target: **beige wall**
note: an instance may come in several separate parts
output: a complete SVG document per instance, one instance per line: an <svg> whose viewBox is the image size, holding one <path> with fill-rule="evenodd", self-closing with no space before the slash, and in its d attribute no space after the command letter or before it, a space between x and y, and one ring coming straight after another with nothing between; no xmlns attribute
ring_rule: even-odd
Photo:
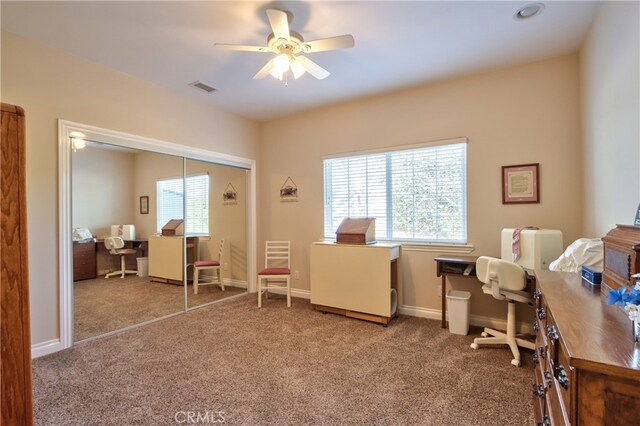
<svg viewBox="0 0 640 426"><path fill-rule="evenodd" d="M134 210L131 203L133 196L133 174L134 154L109 150L97 149L88 146L78 150L72 154L72 228L81 227L88 228L94 236L102 238L110 235L110 225L115 224L133 224Z"/></svg>
<svg viewBox="0 0 640 426"><path fill-rule="evenodd" d="M207 172L210 177L209 208L209 229L210 239L201 241L200 250L200 257L204 260L212 259L217 261L220 238L224 238L225 242L222 261L223 269L223 277L245 283L247 279L247 220L246 183L247 170L192 160L188 160L186 164L187 174L192 174L200 172ZM234 205L224 205L222 194L230 182L235 187L238 193L238 203Z"/></svg>
<svg viewBox="0 0 640 426"><path fill-rule="evenodd" d="M128 133L254 159L258 159L258 126L253 122L174 93L147 82L139 80L80 58L3 31L1 43L1 101L22 106L26 110L27 134L27 197L30 265L32 343L36 344L59 338L58 293L58 232L57 119L63 119Z"/></svg>
<svg viewBox="0 0 640 426"><path fill-rule="evenodd" d="M267 239L290 239L292 243L292 268L300 271L300 280L293 280L293 288L309 289L309 245L323 236L323 155L390 147L456 137L468 137L468 241L476 247L475 254L500 256L500 229L529 225L563 230L565 245L582 235L582 216L579 210L582 203L578 56L571 55L555 59L420 87L325 108L266 123L261 126L260 167L258 183L260 191L260 241ZM442 251L405 250L403 255L404 275L404 304L429 309L439 309L440 301L433 257ZM501 165L540 163L541 204L528 205L501 205ZM482 294L477 282L462 281L453 283L456 288L473 290L471 313L505 318L504 305ZM286 177L290 175L299 187L299 203L279 203L278 192Z"/></svg>
<svg viewBox="0 0 640 426"><path fill-rule="evenodd" d="M133 199L136 206L135 215L136 230L138 237L146 239L150 236L157 233L157 189L156 182L161 179L175 178L179 178L183 176L183 158L170 155L147 152L139 152L135 154L134 189ZM138 206L140 196L149 196L149 214L140 214Z"/></svg>
<svg viewBox="0 0 640 426"><path fill-rule="evenodd" d="M584 180L585 196L583 208L585 232L588 236L600 237L617 224L632 224L640 197L640 2L604 2L592 26L581 52L582 99L584 152Z"/></svg>

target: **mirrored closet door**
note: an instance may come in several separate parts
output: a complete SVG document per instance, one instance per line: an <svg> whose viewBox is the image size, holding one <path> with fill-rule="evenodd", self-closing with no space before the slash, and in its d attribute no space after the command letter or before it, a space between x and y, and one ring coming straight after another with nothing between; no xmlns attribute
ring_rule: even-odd
<svg viewBox="0 0 640 426"><path fill-rule="evenodd" d="M183 158L174 156L132 149L115 145L87 141L83 148L75 149L72 155L72 205L74 342L79 341L180 312L184 310L184 293L182 285L160 284L151 277L152 272L164 279L181 278L183 238L179 236L172 241L175 254L169 262L160 262L150 255L154 237L168 218L183 212L183 200L180 195L183 173Z"/></svg>
<svg viewBox="0 0 640 426"><path fill-rule="evenodd" d="M239 168L202 161L188 159L185 163L186 178L185 183L185 231L187 242L187 307L193 308L247 292L247 207L246 198L247 170Z"/></svg>

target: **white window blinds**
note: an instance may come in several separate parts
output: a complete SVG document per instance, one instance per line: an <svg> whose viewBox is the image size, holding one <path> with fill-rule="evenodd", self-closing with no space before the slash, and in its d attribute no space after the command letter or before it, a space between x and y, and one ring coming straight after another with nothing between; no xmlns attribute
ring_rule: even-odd
<svg viewBox="0 0 640 426"><path fill-rule="evenodd" d="M157 229L159 233L162 227L171 219L183 219L183 202L186 202L185 234L209 234L209 174L202 175L188 176L183 184L183 178L170 179L157 181ZM185 186L186 188L186 201L184 196Z"/></svg>
<svg viewBox="0 0 640 426"><path fill-rule="evenodd" d="M336 229L345 217L376 217L376 238L380 240L394 240L451 243L466 243L466 143L451 144L330 159L324 160L325 196L325 238L335 238Z"/></svg>

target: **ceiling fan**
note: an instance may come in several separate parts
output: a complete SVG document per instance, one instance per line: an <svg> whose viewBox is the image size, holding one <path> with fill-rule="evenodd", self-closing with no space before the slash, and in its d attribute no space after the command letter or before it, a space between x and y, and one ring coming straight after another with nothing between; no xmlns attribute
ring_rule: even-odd
<svg viewBox="0 0 640 426"><path fill-rule="evenodd" d="M286 81L289 69L296 80L306 72L321 80L329 76L329 72L310 59L300 54L306 54L354 47L354 39L352 35L344 35L309 41L304 41L303 37L298 33L290 30L289 23L293 18L292 13L274 9L267 9L266 13L273 32L267 38L267 46L258 46L218 43L213 44L219 48L233 50L266 53L274 53L278 55L268 61L266 65L254 75L252 79L261 79L270 74L275 78Z"/></svg>

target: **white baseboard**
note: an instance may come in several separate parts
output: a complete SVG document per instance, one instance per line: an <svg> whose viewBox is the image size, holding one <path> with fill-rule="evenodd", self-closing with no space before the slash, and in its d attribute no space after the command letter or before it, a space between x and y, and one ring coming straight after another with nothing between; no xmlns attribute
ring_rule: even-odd
<svg viewBox="0 0 640 426"><path fill-rule="evenodd" d="M430 319L441 320L441 310L419 307L406 305L402 305L399 309L400 314ZM476 315L470 315L469 321L471 325L493 328L499 330L506 330L506 319L502 319ZM516 322L516 329L518 333L532 333L532 324L521 322Z"/></svg>
<svg viewBox="0 0 640 426"><path fill-rule="evenodd" d="M62 343L60 339L51 340L31 345L31 353L32 359L38 358L52 353L60 351L64 349Z"/></svg>

